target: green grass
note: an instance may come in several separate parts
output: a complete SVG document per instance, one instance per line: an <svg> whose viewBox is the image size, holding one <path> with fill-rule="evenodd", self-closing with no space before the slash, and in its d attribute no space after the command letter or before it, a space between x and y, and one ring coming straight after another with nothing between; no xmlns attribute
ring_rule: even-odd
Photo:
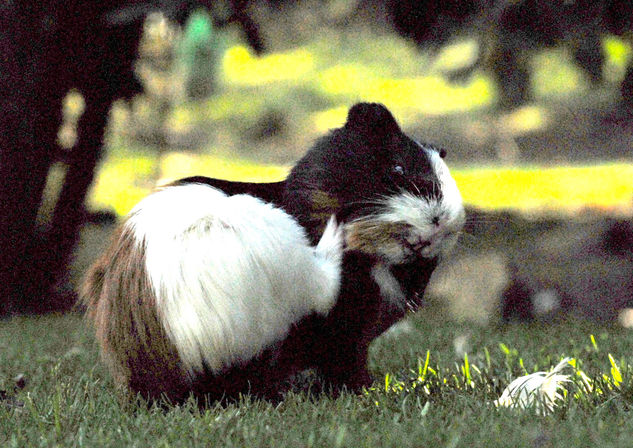
<svg viewBox="0 0 633 448"><path fill-rule="evenodd" d="M241 402L224 408L214 407L201 411L191 404L162 410L133 405L121 406L116 400L109 377L100 364L91 336L86 334L81 319L75 315L15 318L0 322L0 388L12 392L12 378L21 373L27 377L27 387L15 394L25 407L9 407L0 401L0 446L14 447L37 446L215 446L224 447L371 446L384 447L433 446L474 447L591 446L611 447L628 446L633 425L630 410L633 403L633 377L630 364L633 342L631 330L574 321L545 325L514 325L502 328L480 327L448 320L426 309L405 324L374 342L369 366L376 379L373 388L360 395L344 394L337 399L291 394L278 406L245 397ZM568 388L569 393L553 415L538 416L531 412L495 408L491 403L514 377L550 367L564 356L576 357L578 367L593 380L593 391L588 391L577 376ZM456 337L466 338L468 361L453 348ZM618 368L615 372L610 357Z"/></svg>

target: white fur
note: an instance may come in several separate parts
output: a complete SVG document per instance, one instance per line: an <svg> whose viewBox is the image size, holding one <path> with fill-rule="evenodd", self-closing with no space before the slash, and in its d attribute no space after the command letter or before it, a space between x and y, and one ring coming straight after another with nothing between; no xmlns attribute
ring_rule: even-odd
<svg viewBox="0 0 633 448"><path fill-rule="evenodd" d="M139 203L131 213L126 225L133 228L136 241L145 251L147 273L156 296L158 312L169 337L177 349L184 365L191 372L202 369L204 363L216 374L222 369L253 358L264 349L284 339L292 326L305 316L314 312L326 315L333 306L339 289L342 251L342 231L332 219L316 249L310 246L304 231L290 215L252 196L238 195L230 197L211 187L199 183L165 188L149 196Z"/></svg>
<svg viewBox="0 0 633 448"><path fill-rule="evenodd" d="M389 197L385 202L384 210L376 216L377 220L387 222L408 224L409 228L408 233L405 238L411 245L421 241L428 242L428 246L424 247L420 252L425 258L432 258L446 254L455 244L464 223L465 215L461 195L456 184L449 171L448 167L436 151L422 147L429 157L431 165L438 180L442 196L439 200L433 197L429 198L406 192ZM404 261L407 256L409 249L403 246L391 246L387 252L383 254L390 263L399 263ZM434 217L439 217L439 222L437 226L433 221Z"/></svg>
<svg viewBox="0 0 633 448"><path fill-rule="evenodd" d="M371 269L371 277L379 287L381 295L394 304L403 305L405 301L405 295L400 285L389 269L389 267L383 263L378 263Z"/></svg>
<svg viewBox="0 0 633 448"><path fill-rule="evenodd" d="M465 216L461 194L455 181L451 175L448 167L437 151L425 149L429 155L435 173L439 181L443 197L438 205L440 209L440 216L444 216L450 225L461 228L464 222Z"/></svg>

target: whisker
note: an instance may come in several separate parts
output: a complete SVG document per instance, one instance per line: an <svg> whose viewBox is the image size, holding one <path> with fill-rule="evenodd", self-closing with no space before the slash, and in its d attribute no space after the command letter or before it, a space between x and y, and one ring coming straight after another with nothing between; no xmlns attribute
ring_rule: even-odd
<svg viewBox="0 0 633 448"><path fill-rule="evenodd" d="M358 207L363 209L363 215L365 216L378 215L380 208L384 207L387 197L383 198L385 199L380 198L366 199L355 201L351 201L346 203L340 208L340 212L344 214L349 214L355 211L354 209Z"/></svg>
<svg viewBox="0 0 633 448"><path fill-rule="evenodd" d="M494 223L507 222L511 223L516 222L516 218L506 213L484 212L477 210L472 210L466 212L466 223Z"/></svg>
<svg viewBox="0 0 633 448"><path fill-rule="evenodd" d="M413 180L408 179L409 183L413 186L419 195L421 195L422 194L420 190Z"/></svg>

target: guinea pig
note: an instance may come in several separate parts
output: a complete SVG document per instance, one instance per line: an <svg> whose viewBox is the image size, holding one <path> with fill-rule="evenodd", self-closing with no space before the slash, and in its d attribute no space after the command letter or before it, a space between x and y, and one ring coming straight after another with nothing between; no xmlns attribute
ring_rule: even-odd
<svg viewBox="0 0 633 448"><path fill-rule="evenodd" d="M101 267L90 276L85 292L104 352L113 351L123 360L127 377L115 374L115 381L151 399L163 395L177 402L191 393L206 401L236 398L241 392L272 400L280 398L292 374L313 368L334 395L343 389L358 391L372 382L367 366L368 345L394 323L419 307L428 281L439 260L451 251L464 224L465 215L459 191L444 162L445 150L416 142L403 133L390 112L381 104L359 103L350 109L345 125L322 137L293 168L285 181L267 184L242 183L199 177L183 179L174 184L178 188L204 184L221 189L231 198L244 194L256 196L283 209L304 228L312 245L336 232L329 223L333 214L343 227L344 248L337 296L326 311L306 308L289 327L267 329L284 339L270 338L251 350L228 357L219 369L206 360L204 343L197 346L196 362L183 369L183 362L157 317L169 311L164 304L154 301L142 309L134 303L140 293L107 295ZM114 265L116 271L109 283L127 283L141 274L150 279L152 264L161 265L161 258L148 262L150 252L143 253L147 271L118 257L116 245L123 243L131 247L134 235L119 240L103 260ZM192 300L214 306L196 308L200 325L216 325L215 321L204 316L218 306L227 306L222 297L205 300L184 298L188 290L174 290L172 307L177 309L179 300ZM196 271L199 275L229 284L231 277L210 264ZM272 269L273 264L290 265L283 256L269 255L261 269ZM262 303L257 297L257 283L252 283L251 294L238 298L243 304ZM182 270L191 262L178 242L173 242ZM169 217L173 213L171 204L161 202L156 208ZM172 320L187 332L187 312ZM251 338L237 328L226 337L242 340ZM283 302L298 291L283 291L281 286L276 290ZM205 243L207 250L228 251L228 246ZM244 270L233 270L234 280L250 279ZM238 310L231 315L248 321L254 317ZM248 251L251 244L262 247L256 236L240 249ZM124 224L122 235L133 231ZM152 232L144 236L146 242L151 242ZM96 316L101 301L105 310ZM167 268L165 278L175 278ZM160 225L157 214L152 225ZM147 327L155 333L146 336ZM157 385L147 379L156 377ZM200 239L212 236L200 233ZM112 350L112 340L119 344ZM232 215L239 223L242 217ZM238 351L243 345L233 344Z"/></svg>
<svg viewBox="0 0 633 448"><path fill-rule="evenodd" d="M345 224L345 248L341 289L335 306L325 319L319 345L316 370L337 390L345 386L355 391L372 383L366 365L369 344L393 324L404 317L407 311L416 311L421 304L425 288L436 265L455 245L465 221L465 214L459 190L444 161L446 150L419 143L403 133L389 110L380 104L360 103L350 108L345 125L317 141L315 145L296 165L287 178L282 203L284 208L306 228L312 241L316 241L326 225L328 217L333 214Z"/></svg>
<svg viewBox="0 0 633 448"><path fill-rule="evenodd" d="M88 314L95 323L103 355L117 383L150 399L163 395L174 402L183 400L202 373L212 376L226 375L231 367L243 365L287 337L293 325L309 314L326 315L334 305L339 290L342 253L342 231L333 218L316 247L311 247L304 230L292 217L280 209L249 195L228 196L209 185L192 184L163 188L143 199L131 212L117 233L109 250L88 275L84 291Z"/></svg>

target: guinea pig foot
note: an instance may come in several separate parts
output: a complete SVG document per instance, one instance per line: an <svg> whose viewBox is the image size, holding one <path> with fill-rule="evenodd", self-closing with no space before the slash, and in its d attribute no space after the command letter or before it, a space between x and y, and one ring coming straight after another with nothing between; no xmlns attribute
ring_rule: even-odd
<svg viewBox="0 0 633 448"><path fill-rule="evenodd" d="M417 311L424 303L423 297L417 292L413 292L413 296L411 299L407 299L405 300L406 310L409 312L413 313Z"/></svg>

